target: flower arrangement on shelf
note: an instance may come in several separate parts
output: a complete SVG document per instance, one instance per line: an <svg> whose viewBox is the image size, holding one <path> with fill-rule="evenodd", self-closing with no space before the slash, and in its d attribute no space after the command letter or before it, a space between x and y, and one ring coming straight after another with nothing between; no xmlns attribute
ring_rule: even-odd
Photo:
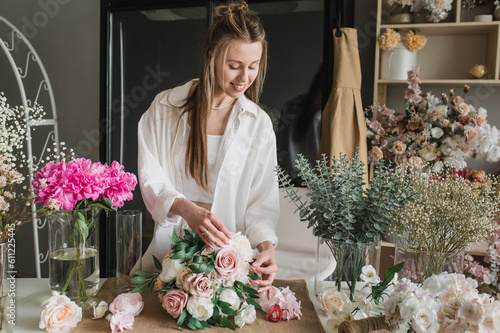
<svg viewBox="0 0 500 333"><path fill-rule="evenodd" d="M460 274L443 272L438 275L433 275L424 280L422 285L418 285L408 280L404 279L395 285L393 292L384 303L386 321L396 325L405 325L412 332L420 333L445 332L499 332L500 324L497 317L500 312L500 302L485 294L480 294L477 289L477 281Z"/></svg>
<svg viewBox="0 0 500 333"><path fill-rule="evenodd" d="M32 185L35 196L35 203L43 203L44 207L60 212L64 219L59 219L59 215L53 219L58 222L53 224L59 228L69 227L68 239L62 239L65 233L60 229L54 242L60 242L61 248L54 249L54 244L50 244L52 252L49 254L52 260L48 264L57 265L56 260L74 261L70 271L52 272L50 284L54 291L63 295L67 294L71 298L79 300L79 305L85 306L92 292L97 292L97 285L90 288L87 274L93 275L96 268L92 266L95 262L90 262L89 251L93 251L86 243L95 232L96 222L102 209L106 214L124 205L124 201L133 199L132 193L137 183L136 175L123 171L124 167L115 161L108 165L82 158L71 161L49 162L36 173ZM76 297L70 288L77 288ZM97 257L96 252L91 257ZM84 272L87 266L91 266ZM59 281L65 281L64 285Z"/></svg>
<svg viewBox="0 0 500 333"><path fill-rule="evenodd" d="M405 165L411 160L415 165L424 162L431 162L438 171L444 166L460 169L466 168L466 159L471 158L481 159L485 157L490 162L497 162L500 158L500 130L486 122L487 112L482 106L477 109L472 105L466 103L463 98L451 90L449 95L443 93L439 98L429 92L424 94L420 88L420 74L418 67L408 72L408 87L404 96L405 108L405 114L399 114L385 105L374 105L366 110L367 137L371 140L372 148L369 155L369 161L375 163L381 159L394 161L398 165ZM468 92L471 88L465 85L464 92ZM374 119L370 119L369 113L374 114Z"/></svg>
<svg viewBox="0 0 500 333"><path fill-rule="evenodd" d="M195 232L186 229L184 237L178 237L175 230L171 239L172 243L172 250L166 254L161 262L154 256L155 265L159 272L138 271L131 281L139 285L131 292L140 292L147 289L146 297L154 290L167 313L177 320L179 327L185 324L190 330L197 330L219 325L235 330L235 326L242 327L247 324L251 324L257 320L256 309L262 309L268 312L267 319L276 322L284 318L288 320L301 317L301 307L294 294L289 288L279 289L272 289L273 296L268 299L267 294L259 296L257 291L258 285L252 282L259 278L258 274L250 269L251 265L255 260L257 254L251 247L249 240L239 232L233 235L230 245L223 248L210 249Z"/></svg>
<svg viewBox="0 0 500 333"><path fill-rule="evenodd" d="M414 13L425 12L427 22L435 23L440 22L447 18L450 11L452 10L453 0L387 0L387 4L390 12L393 13L397 13L405 10L406 9Z"/></svg>
<svg viewBox="0 0 500 333"><path fill-rule="evenodd" d="M398 45L401 40L401 35L396 29L387 28L385 32L380 35L378 40L379 46L382 50L390 51L394 49ZM408 50L413 51L419 51L426 45L427 39L424 35L418 34L414 31L410 30L407 34L402 40L403 44Z"/></svg>
<svg viewBox="0 0 500 333"><path fill-rule="evenodd" d="M453 265L457 254L477 244L494 226L494 218L500 203L498 192L499 180L496 176L482 177L481 181L473 182L459 175L455 172L437 173L431 171L423 172L416 168L409 168L409 176L412 180L412 189L420 194L415 200L408 202L396 210L392 216L391 230L397 237L397 245L395 259L396 263L404 258L405 266L401 275L410 278L414 281L420 282L433 274L440 273L443 269L443 264L451 260ZM462 272L463 267L453 267L455 271Z"/></svg>
<svg viewBox="0 0 500 333"><path fill-rule="evenodd" d="M366 262L366 251L354 251L360 246L365 246L373 250L373 245L382 240L381 233L385 232L390 222L390 217L393 211L409 201L415 198L416 194L411 189L411 184L404 176L383 163L379 164L368 184L364 183L365 167L356 152L353 158L349 158L344 154L333 157L331 167L325 154L316 164L316 168L312 168L307 160L300 154L296 166L302 181L309 191L309 202L305 201L297 194L298 190L294 188L287 174L278 166L276 170L280 184L299 212L301 221L308 223L308 228L313 228L313 234L326 242L337 262L336 270L337 274L336 285L340 292L341 281L346 281L350 290L350 299L353 300L356 283ZM350 255L349 259L350 271L344 267L344 258L345 254ZM339 247L334 243L342 243ZM359 253L360 257L356 257L355 253Z"/></svg>

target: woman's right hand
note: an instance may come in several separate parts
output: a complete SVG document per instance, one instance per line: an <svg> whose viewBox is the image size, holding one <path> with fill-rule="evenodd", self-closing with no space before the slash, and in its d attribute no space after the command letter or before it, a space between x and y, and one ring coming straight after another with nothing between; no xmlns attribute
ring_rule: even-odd
<svg viewBox="0 0 500 333"><path fill-rule="evenodd" d="M221 248L224 247L224 244L229 245L229 239L231 239L231 234L221 221L211 212L205 208L197 205L188 199L182 198L176 198L171 208L172 212L183 217L194 232L199 235L202 240L211 248L215 245Z"/></svg>

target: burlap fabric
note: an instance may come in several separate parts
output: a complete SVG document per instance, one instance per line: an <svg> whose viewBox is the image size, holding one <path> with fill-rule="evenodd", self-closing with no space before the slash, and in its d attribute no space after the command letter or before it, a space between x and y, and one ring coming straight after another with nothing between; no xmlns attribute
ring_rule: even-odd
<svg viewBox="0 0 500 333"><path fill-rule="evenodd" d="M325 332L311 300L305 280L275 280L274 285L278 287L284 287L289 286L292 291L295 292L297 299L301 301L302 311L302 316L300 320L282 321L276 323L266 320L264 311L259 310L256 312L260 323L252 326L245 326L237 331L242 333L249 332L269 333L273 332L305 333ZM133 332L138 333L149 333L178 331L178 327L175 319L168 315L154 295L151 295L144 300L145 304L144 308L141 314L134 319ZM110 333L110 328L109 323L106 319L92 320L92 310L83 313L83 319L72 332L77 332ZM115 296L115 288L116 280L110 277L103 285L97 295L97 299L106 301L109 305ZM227 333L232 331L223 327L216 327L205 330L212 333L223 332ZM190 330L183 326L188 331Z"/></svg>

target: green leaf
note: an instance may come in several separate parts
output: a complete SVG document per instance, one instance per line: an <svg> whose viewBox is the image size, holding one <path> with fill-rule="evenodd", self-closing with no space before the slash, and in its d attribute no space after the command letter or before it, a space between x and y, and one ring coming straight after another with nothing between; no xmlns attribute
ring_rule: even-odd
<svg viewBox="0 0 500 333"><path fill-rule="evenodd" d="M180 326L181 326L185 319L188 313L186 309L184 309L179 317L177 321L177 325Z"/></svg>
<svg viewBox="0 0 500 333"><path fill-rule="evenodd" d="M171 256L170 257L171 260L181 259L185 258L186 254L184 251L180 251L176 253Z"/></svg>
<svg viewBox="0 0 500 333"><path fill-rule="evenodd" d="M154 255L153 258L153 260L156 268L160 271L162 271L162 265L158 258L157 259Z"/></svg>
<svg viewBox="0 0 500 333"><path fill-rule="evenodd" d="M79 234L83 239L87 239L89 234L89 231L84 219L83 214L82 215L79 211L78 214L78 218L73 222L75 222L74 227L75 232Z"/></svg>
<svg viewBox="0 0 500 333"><path fill-rule="evenodd" d="M234 326L229 320L226 316L221 316L221 318L220 323L227 328L232 330L235 331L235 327Z"/></svg>
<svg viewBox="0 0 500 333"><path fill-rule="evenodd" d="M188 323L189 323L198 329L203 329L203 327L198 319L194 318L195 317L192 317L188 318Z"/></svg>
<svg viewBox="0 0 500 333"><path fill-rule="evenodd" d="M219 309L216 305L214 308L213 319L218 323L220 323L220 317L221 319Z"/></svg>
<svg viewBox="0 0 500 333"><path fill-rule="evenodd" d="M138 284L145 283L150 280L149 279L145 277L141 276L137 276L133 277L130 281L131 283Z"/></svg>
<svg viewBox="0 0 500 333"><path fill-rule="evenodd" d="M257 309L262 309L262 307L251 298L248 298L246 299L248 303L252 305Z"/></svg>
<svg viewBox="0 0 500 333"><path fill-rule="evenodd" d="M203 262L203 257L199 255L197 255L193 257L193 263L198 264Z"/></svg>
<svg viewBox="0 0 500 333"><path fill-rule="evenodd" d="M136 273L135 271L135 275L143 277L149 277L149 278L154 276L158 274L159 273L154 272L144 271L137 271Z"/></svg>
<svg viewBox="0 0 500 333"><path fill-rule="evenodd" d="M144 283L140 284L131 291L131 293L135 293L139 292L139 293L141 292L147 287L148 283Z"/></svg>

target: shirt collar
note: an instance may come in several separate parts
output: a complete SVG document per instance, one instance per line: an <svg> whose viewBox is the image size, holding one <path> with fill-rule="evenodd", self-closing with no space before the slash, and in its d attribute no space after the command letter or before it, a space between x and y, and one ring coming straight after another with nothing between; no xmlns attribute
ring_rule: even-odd
<svg viewBox="0 0 500 333"><path fill-rule="evenodd" d="M173 88L170 92L160 99L160 103L166 105L170 105L178 108L178 112L182 112L181 108L185 103L189 92L195 79L187 82L184 84ZM237 110L241 113L245 112L249 112L255 116L257 115L258 107L256 104L251 101L243 94L237 101L235 106L235 110Z"/></svg>

